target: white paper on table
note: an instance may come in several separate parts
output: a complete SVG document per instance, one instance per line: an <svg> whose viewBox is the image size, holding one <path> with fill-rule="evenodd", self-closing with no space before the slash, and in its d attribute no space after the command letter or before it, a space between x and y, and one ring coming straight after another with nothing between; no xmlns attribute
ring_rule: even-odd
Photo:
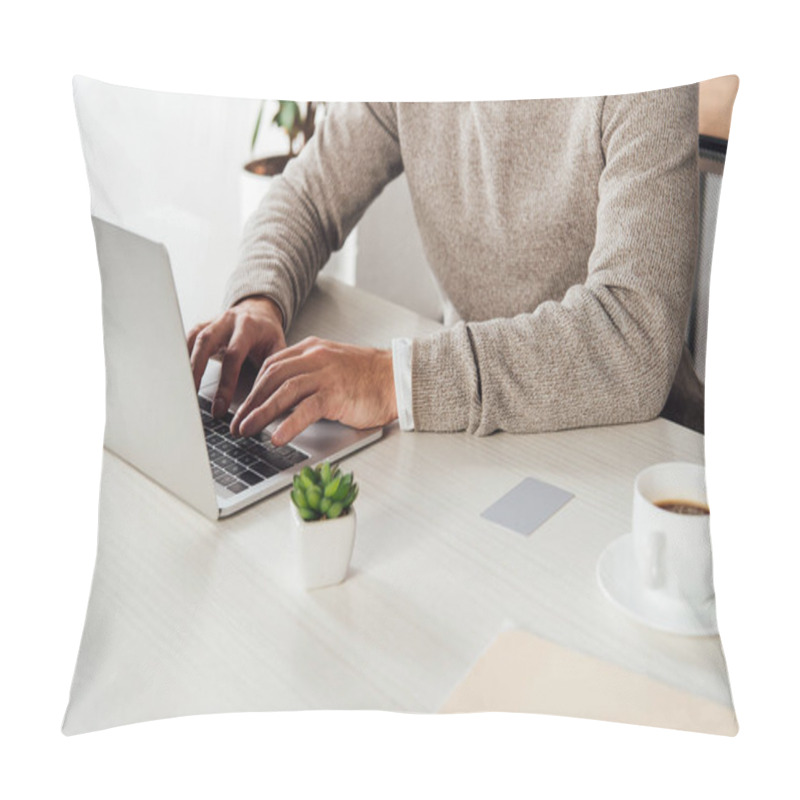
<svg viewBox="0 0 800 800"><path fill-rule="evenodd" d="M519 629L503 631L492 643L442 706L439 713L457 713L483 711L508 711L559 715L733 736L739 731L733 708L673 687L644 675L561 646Z"/></svg>

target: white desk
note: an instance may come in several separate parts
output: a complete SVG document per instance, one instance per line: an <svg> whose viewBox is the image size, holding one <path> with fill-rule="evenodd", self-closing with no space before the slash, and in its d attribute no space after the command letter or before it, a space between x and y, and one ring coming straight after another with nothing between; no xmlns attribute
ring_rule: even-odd
<svg viewBox="0 0 800 800"><path fill-rule="evenodd" d="M101 491L98 560L65 731L75 733L141 720L204 712L300 709L378 709L435 712L508 622L552 641L652 677L724 705L730 702L719 638L692 638L659 633L632 621L605 600L595 580L596 561L608 542L629 531L632 479L645 466L663 460L703 461L702 436L661 419L649 423L535 435L403 434L393 425L383 440L345 460L361 485L357 536L349 578L339 586L307 593L294 584L288 494L284 492L222 522L208 521L112 455L105 453ZM322 281L291 332L294 340L311 334L385 347L394 335L419 335L439 326L408 311L336 283ZM575 498L530 537L520 536L480 518L481 511L528 475L574 492Z"/></svg>

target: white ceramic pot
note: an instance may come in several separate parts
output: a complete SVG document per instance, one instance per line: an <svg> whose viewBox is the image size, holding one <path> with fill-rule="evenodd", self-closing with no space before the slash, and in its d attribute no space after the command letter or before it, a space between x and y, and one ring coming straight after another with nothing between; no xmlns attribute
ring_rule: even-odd
<svg viewBox="0 0 800 800"><path fill-rule="evenodd" d="M301 583L307 590L341 583L346 577L354 545L356 524L356 513L352 506L348 514L332 520L320 520L308 522L301 518L294 504L290 499L297 556Z"/></svg>

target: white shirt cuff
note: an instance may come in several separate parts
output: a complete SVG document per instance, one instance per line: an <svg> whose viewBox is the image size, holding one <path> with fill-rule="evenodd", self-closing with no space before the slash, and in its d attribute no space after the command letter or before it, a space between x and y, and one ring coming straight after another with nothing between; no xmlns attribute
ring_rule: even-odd
<svg viewBox="0 0 800 800"><path fill-rule="evenodd" d="M397 338L392 340L393 370L399 426L404 431L414 431L412 383L412 340L408 338Z"/></svg>

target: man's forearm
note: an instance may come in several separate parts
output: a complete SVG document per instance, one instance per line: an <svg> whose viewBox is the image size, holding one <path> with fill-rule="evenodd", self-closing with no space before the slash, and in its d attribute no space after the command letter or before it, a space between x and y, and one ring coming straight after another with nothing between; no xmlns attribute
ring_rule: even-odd
<svg viewBox="0 0 800 800"><path fill-rule="evenodd" d="M291 160L282 175L274 179L262 202L245 226L238 264L228 283L225 301L227 308L249 295L264 295L273 298L281 308L286 331L310 292L318 273L335 250L339 249L372 200L403 168L399 145L390 123L392 104L387 104L380 122L371 106L364 104L335 104L330 109L318 133L311 138L298 157Z"/></svg>

